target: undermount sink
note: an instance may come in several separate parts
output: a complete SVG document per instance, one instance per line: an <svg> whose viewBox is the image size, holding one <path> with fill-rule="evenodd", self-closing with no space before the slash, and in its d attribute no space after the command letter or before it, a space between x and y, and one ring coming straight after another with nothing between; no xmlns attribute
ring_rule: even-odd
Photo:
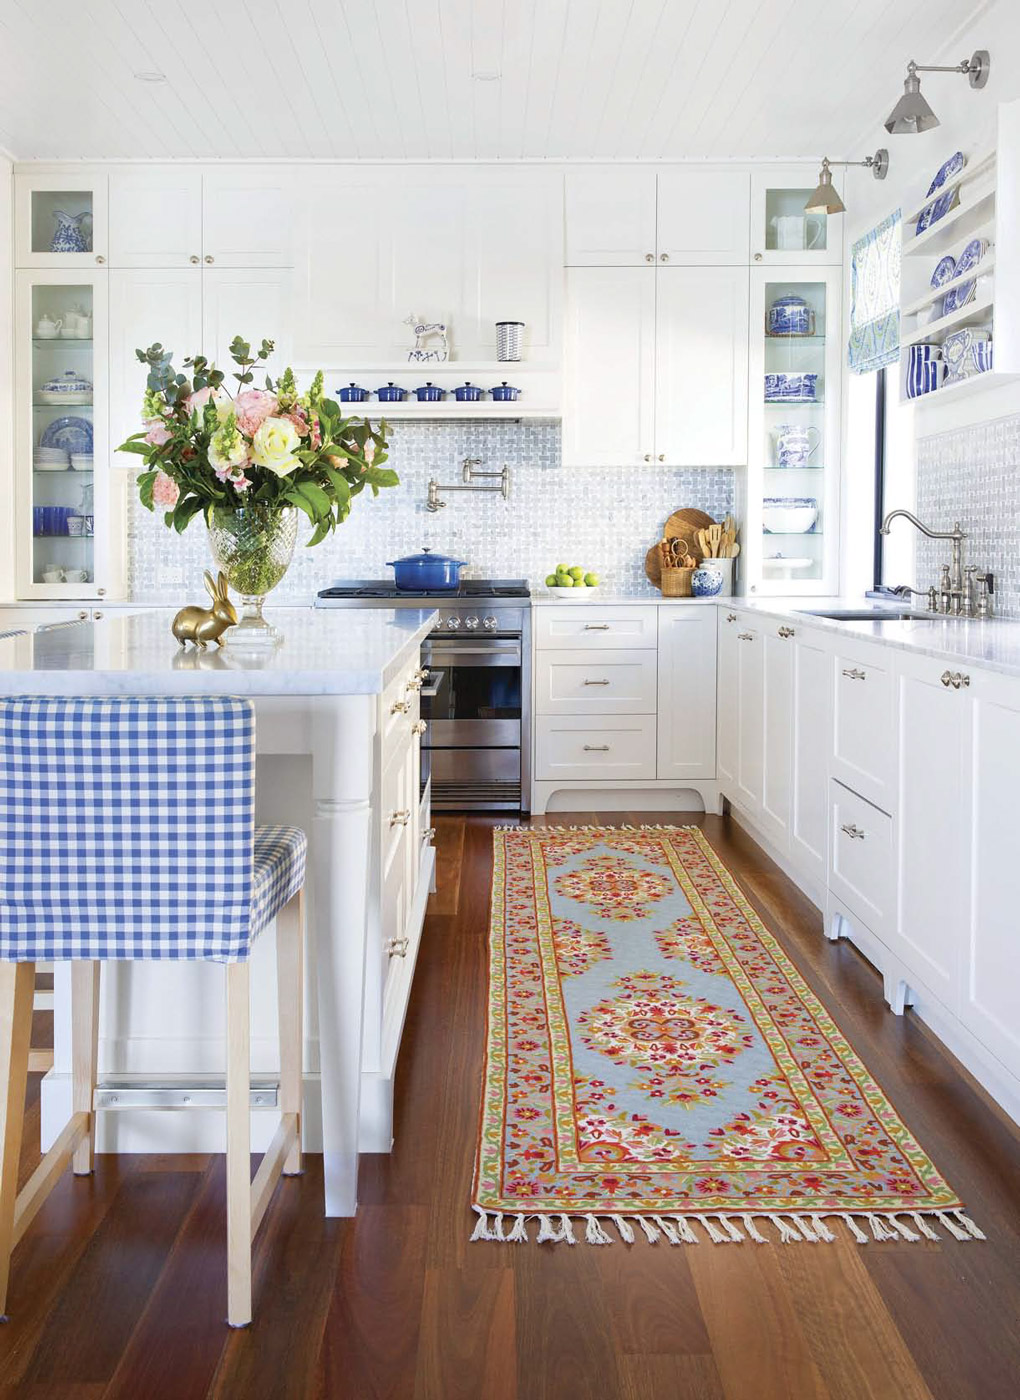
<svg viewBox="0 0 1020 1400"><path fill-rule="evenodd" d="M884 622L931 620L939 620L940 616L929 612L877 608L863 609L806 609L796 610L805 615L819 617L832 620L849 621L861 620L865 621Z"/></svg>

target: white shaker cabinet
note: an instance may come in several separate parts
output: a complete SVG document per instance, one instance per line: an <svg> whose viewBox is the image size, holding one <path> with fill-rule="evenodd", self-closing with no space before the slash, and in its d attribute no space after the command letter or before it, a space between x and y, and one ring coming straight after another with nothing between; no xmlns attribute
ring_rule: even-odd
<svg viewBox="0 0 1020 1400"><path fill-rule="evenodd" d="M658 611L658 703L657 778L662 779L712 779L715 775L716 731L716 608L708 606L673 607L659 606Z"/></svg>
<svg viewBox="0 0 1020 1400"><path fill-rule="evenodd" d="M202 187L203 265L221 268L279 268L292 266L294 259L293 234L294 184L287 166L228 167L204 174Z"/></svg>
<svg viewBox="0 0 1020 1400"><path fill-rule="evenodd" d="M966 916L966 879L971 827L967 767L971 706L966 691L951 684L953 672L937 659L901 655L896 664L896 744L898 756L898 810L897 907L894 933L889 940L893 951L953 1015L958 1014L958 991L962 937Z"/></svg>
<svg viewBox="0 0 1020 1400"><path fill-rule="evenodd" d="M793 628L770 619L763 619L761 627L762 680L762 706L759 720L762 731L761 825L775 845L783 851L788 847L792 802L791 788L794 738L792 725L794 658L792 642Z"/></svg>
<svg viewBox="0 0 1020 1400"><path fill-rule="evenodd" d="M749 273L746 267L672 267L660 269L656 276L656 343L655 454L657 462L673 466L740 465L747 460L748 340Z"/></svg>
<svg viewBox="0 0 1020 1400"><path fill-rule="evenodd" d="M288 268L216 268L203 270L203 321L202 352L229 376L237 369L230 358L229 346L235 335L239 335L256 349L263 337L274 340L276 347L266 366L260 366L255 381L257 387L263 382L266 369L275 379L292 360L294 320L293 315L292 274Z"/></svg>
<svg viewBox="0 0 1020 1400"><path fill-rule="evenodd" d="M659 172L657 178L657 260L663 264L676 263L702 266L727 264L746 265L749 259L749 241L750 173L726 169L701 170L684 167Z"/></svg>
<svg viewBox="0 0 1020 1400"><path fill-rule="evenodd" d="M764 662L761 627L757 623L753 626L746 614L740 617L736 634L737 646L736 669L737 693L737 755L736 796L739 804L754 818L761 818L765 767L763 714L764 696Z"/></svg>
<svg viewBox="0 0 1020 1400"><path fill-rule="evenodd" d="M970 877L968 906L965 910L960 987L960 1016L967 1029L1020 1079L1020 977L1017 970L1017 912L1020 899L1020 873L1017 860L1016 805L1020 784L1020 679L978 670L970 672L970 687L953 698L966 701L971 710L968 774L971 785L971 817L964 833Z"/></svg>
<svg viewBox="0 0 1020 1400"><path fill-rule="evenodd" d="M654 170L598 166L569 170L565 176L565 261L567 266L634 266L656 262L656 175Z"/></svg>
<svg viewBox="0 0 1020 1400"><path fill-rule="evenodd" d="M562 453L564 464L587 466L626 466L653 461L655 418L654 408L656 295L654 274L642 268L569 268L566 277L566 332Z"/></svg>
<svg viewBox="0 0 1020 1400"><path fill-rule="evenodd" d="M738 654L740 645L737 634L740 629L740 615L730 610L719 610L717 640L717 772L720 787L725 795L730 796L735 788L738 768L739 683Z"/></svg>
<svg viewBox="0 0 1020 1400"><path fill-rule="evenodd" d="M790 838L790 854L793 864L822 889L825 884L827 856L827 772L831 730L831 704L832 668L824 634L797 626L792 639L793 671L791 693L792 730Z"/></svg>
<svg viewBox="0 0 1020 1400"><path fill-rule="evenodd" d="M202 273L183 268L173 269L124 268L111 270L109 277L110 299L110 414L112 443L115 447L141 428L141 410L147 372L134 353L158 341L174 355L174 362L179 368L184 357L202 349ZM138 466L140 458L114 458L114 464Z"/></svg>
<svg viewBox="0 0 1020 1400"><path fill-rule="evenodd" d="M109 179L109 261L112 268L199 268L202 264L203 233L202 222L202 174L195 168L158 166L112 170Z"/></svg>

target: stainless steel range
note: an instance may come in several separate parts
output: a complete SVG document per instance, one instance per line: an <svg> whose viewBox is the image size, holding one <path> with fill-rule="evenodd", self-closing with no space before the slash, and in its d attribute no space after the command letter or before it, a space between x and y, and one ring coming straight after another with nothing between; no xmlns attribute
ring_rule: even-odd
<svg viewBox="0 0 1020 1400"><path fill-rule="evenodd" d="M399 590L391 582L340 581L318 593L318 607L436 607L439 619L423 648L423 666L429 671L421 692L421 712L429 727L422 741L423 785L431 775L433 809L527 811L530 804L530 593L525 580L462 580L456 590L435 593Z"/></svg>

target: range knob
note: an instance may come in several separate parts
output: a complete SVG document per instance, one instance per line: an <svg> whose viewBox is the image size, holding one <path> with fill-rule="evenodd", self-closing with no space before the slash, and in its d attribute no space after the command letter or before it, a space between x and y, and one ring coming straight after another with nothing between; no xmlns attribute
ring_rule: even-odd
<svg viewBox="0 0 1020 1400"><path fill-rule="evenodd" d="M479 622L478 616L470 615L465 620L465 627L469 630L473 630L477 629Z"/></svg>
<svg viewBox="0 0 1020 1400"><path fill-rule="evenodd" d="M451 616L446 623L448 630L452 630L456 631L461 627L460 618L456 616Z"/></svg>
<svg viewBox="0 0 1020 1400"><path fill-rule="evenodd" d="M497 629L498 625L498 621L496 617L490 614L483 618L483 627L487 630L493 631Z"/></svg>

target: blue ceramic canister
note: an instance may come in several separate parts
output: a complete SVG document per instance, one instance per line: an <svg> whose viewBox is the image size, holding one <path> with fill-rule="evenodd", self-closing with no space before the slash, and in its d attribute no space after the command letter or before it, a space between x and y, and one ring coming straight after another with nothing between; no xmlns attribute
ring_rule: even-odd
<svg viewBox="0 0 1020 1400"><path fill-rule="evenodd" d="M417 387L414 391L418 400L422 402L438 402L443 400L445 396L444 390L428 381L425 385Z"/></svg>
<svg viewBox="0 0 1020 1400"><path fill-rule="evenodd" d="M493 401L516 401L520 393L519 388L510 385L504 380L501 385L495 386L490 390Z"/></svg>
<svg viewBox="0 0 1020 1400"><path fill-rule="evenodd" d="M721 591L724 583L722 571L709 560L705 560L694 571L691 577L691 591L693 597L712 597L718 595Z"/></svg>
<svg viewBox="0 0 1020 1400"><path fill-rule="evenodd" d="M768 333L775 336L809 335L813 332L814 314L803 298L795 295L789 295L777 299L768 309Z"/></svg>
<svg viewBox="0 0 1020 1400"><path fill-rule="evenodd" d="M469 382L465 382L465 384L455 387L455 399L460 402L476 402L480 400L483 392L481 388L473 385Z"/></svg>
<svg viewBox="0 0 1020 1400"><path fill-rule="evenodd" d="M402 402L406 397L408 391L390 381L387 385L383 386L376 390L376 396L380 402Z"/></svg>
<svg viewBox="0 0 1020 1400"><path fill-rule="evenodd" d="M347 386L339 390L339 401L347 403L360 403L366 401L370 396L369 391L362 388L352 382Z"/></svg>

